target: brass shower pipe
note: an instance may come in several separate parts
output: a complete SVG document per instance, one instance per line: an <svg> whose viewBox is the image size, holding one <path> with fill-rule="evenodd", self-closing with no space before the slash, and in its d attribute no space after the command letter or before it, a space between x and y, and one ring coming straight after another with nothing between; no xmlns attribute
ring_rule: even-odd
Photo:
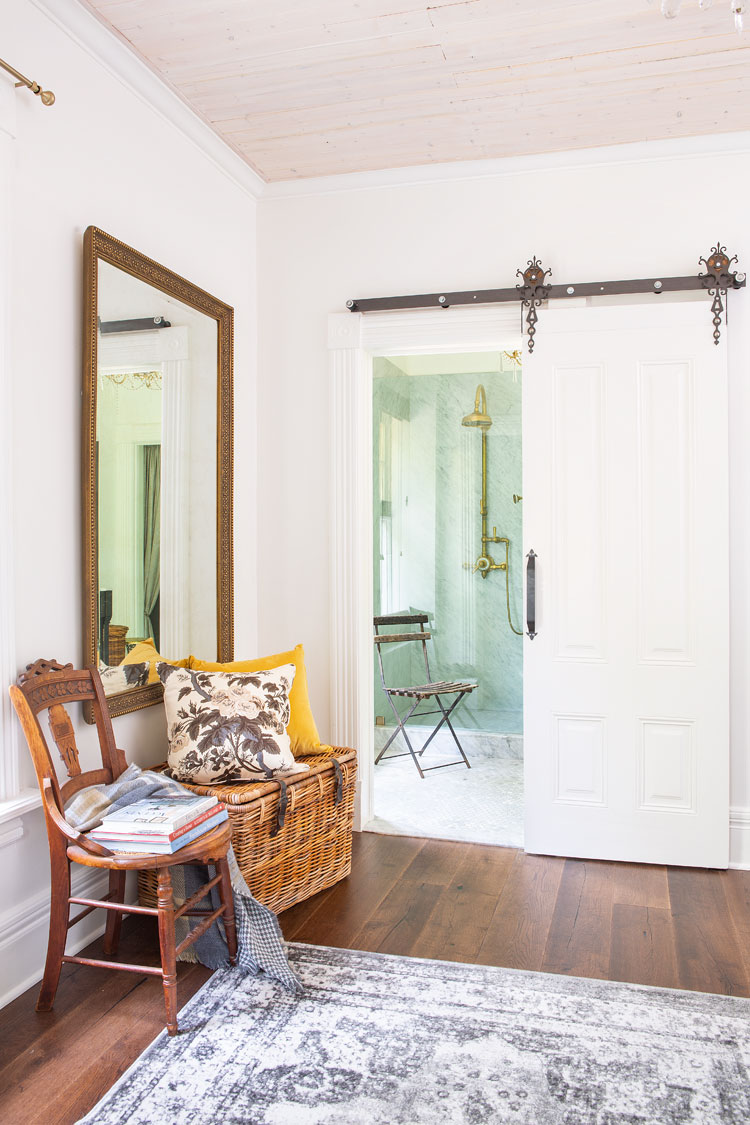
<svg viewBox="0 0 750 1125"><path fill-rule="evenodd" d="M27 78L5 61L0 58L0 67L16 79L16 87L26 87L34 94L40 97L42 104L49 107L55 103L55 96L53 92L48 90L44 90L37 82Z"/></svg>
<svg viewBox="0 0 750 1125"><path fill-rule="evenodd" d="M486 578L491 570L507 570L507 539L497 536L497 530L494 526L492 537L488 533L487 476L487 432L493 422L487 412L486 393L483 384L477 386L473 412L462 419L462 425L469 428L479 428L481 432L481 497L480 504L481 526L481 553L473 567L474 572L480 572L482 578ZM488 543L506 542L506 562L496 563L487 550Z"/></svg>
<svg viewBox="0 0 750 1125"><path fill-rule="evenodd" d="M486 393L483 384L477 386L473 412L462 419L462 425L469 428L479 428L481 432L481 497L480 504L481 526L481 553L474 564L464 564L467 568L472 567L474 574L478 571L484 580L492 570L505 571L507 619L511 630L518 635L523 635L523 631L515 628L511 617L509 591L509 538L497 535L497 527L493 527L491 537L488 533L487 476L487 432L493 422L487 412ZM490 543L502 543L505 547L505 559L497 564L487 548Z"/></svg>

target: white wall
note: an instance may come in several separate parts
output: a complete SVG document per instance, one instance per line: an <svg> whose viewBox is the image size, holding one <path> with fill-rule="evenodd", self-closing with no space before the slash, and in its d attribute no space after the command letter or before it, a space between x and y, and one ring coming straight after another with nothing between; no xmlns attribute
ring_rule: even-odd
<svg viewBox="0 0 750 1125"><path fill-rule="evenodd" d="M259 209L259 323L260 327L259 444L260 484L259 523L264 529L259 558L261 649L274 650L301 639L306 646L313 707L323 735L328 729L329 595L328 551L330 414L326 314L343 311L348 298L515 285L515 271L537 253L558 282L691 274L719 236L739 256L742 270L750 268L750 227L744 188L750 174L750 151L674 157L674 145L641 146L639 160L580 163L549 160L550 167L460 179L420 182L367 189L327 190L263 200ZM750 608L746 591L750 562L750 293L730 296L730 441L732 598L731 700L732 760L731 800L736 825L750 818L750 778L748 692L750 677ZM733 830L733 859L747 843L749 822ZM706 332L712 331L708 301L705 308ZM710 185L725 184L718 197Z"/></svg>
<svg viewBox="0 0 750 1125"><path fill-rule="evenodd" d="M255 368L255 202L244 188L48 16L43 6L30 0L5 0L3 7L3 58L56 93L56 106L46 109L27 91L10 90L16 109L15 139L0 152L11 152L12 262L0 261L0 293L10 286L14 516L12 528L15 570L15 656L18 669L42 655L77 663L82 659L80 438L82 235L92 223L188 278L235 308L235 397L238 440L235 451L235 602L237 651L256 649ZM39 809L0 825L0 857L7 882L0 914L0 1004L39 978L45 949L48 865L43 822ZM117 740L129 756L145 765L164 760L166 745L163 710L155 707L114 720ZM80 9L75 19L92 22L91 40L99 38L113 57L125 50ZM83 741L91 747L93 731L79 722Z"/></svg>

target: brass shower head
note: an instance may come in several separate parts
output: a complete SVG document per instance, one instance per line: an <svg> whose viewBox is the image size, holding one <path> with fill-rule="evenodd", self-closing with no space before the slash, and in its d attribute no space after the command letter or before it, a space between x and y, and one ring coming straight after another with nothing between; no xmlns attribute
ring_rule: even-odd
<svg viewBox="0 0 750 1125"><path fill-rule="evenodd" d="M466 416L462 420L462 426L480 428L485 431L489 429L492 424L492 420L487 411L485 388L482 384L479 384L475 396L474 411Z"/></svg>

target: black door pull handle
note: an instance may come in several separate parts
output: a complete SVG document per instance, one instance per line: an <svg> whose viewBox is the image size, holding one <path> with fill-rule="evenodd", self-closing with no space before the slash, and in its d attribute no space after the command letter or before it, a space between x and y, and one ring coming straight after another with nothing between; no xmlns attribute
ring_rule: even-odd
<svg viewBox="0 0 750 1125"><path fill-rule="evenodd" d="M526 607L527 627L527 634L532 641L537 634L536 629L536 611L535 607L536 593L535 586L536 586L535 563L537 556L532 547L527 555L527 603Z"/></svg>

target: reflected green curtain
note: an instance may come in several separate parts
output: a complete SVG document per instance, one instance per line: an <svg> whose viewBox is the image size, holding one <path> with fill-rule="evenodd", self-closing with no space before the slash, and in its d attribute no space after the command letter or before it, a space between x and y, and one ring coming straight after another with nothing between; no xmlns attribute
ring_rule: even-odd
<svg viewBox="0 0 750 1125"><path fill-rule="evenodd" d="M148 625L148 632L153 638L158 652L160 641L159 603L160 593L160 491L161 447L157 445L143 446L144 458L144 556L143 561L144 583L144 612Z"/></svg>

